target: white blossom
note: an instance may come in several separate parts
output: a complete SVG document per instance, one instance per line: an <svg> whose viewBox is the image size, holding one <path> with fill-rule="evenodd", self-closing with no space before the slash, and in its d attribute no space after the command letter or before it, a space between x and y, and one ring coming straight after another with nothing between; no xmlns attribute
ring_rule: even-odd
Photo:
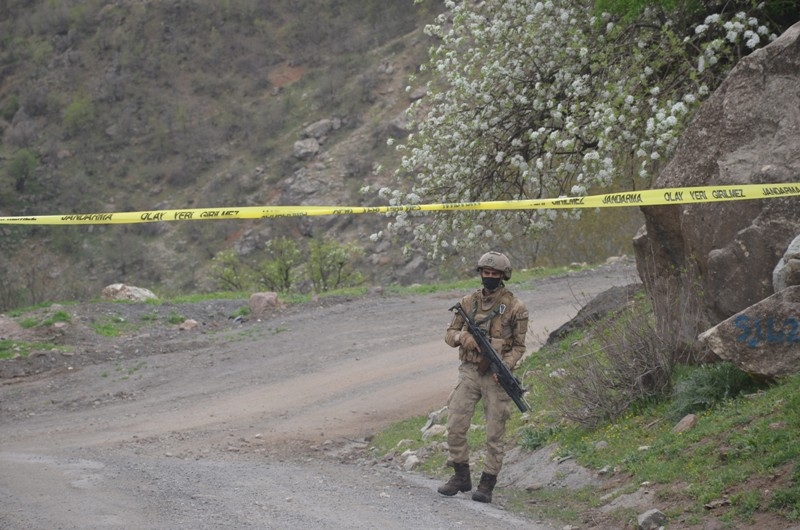
<svg viewBox="0 0 800 530"><path fill-rule="evenodd" d="M754 49L775 37L750 13L718 13L707 16L702 24L681 30L661 9L648 7L631 22L623 22L612 14L594 12L583 3L566 0L485 0L477 3L446 0L447 12L425 28L436 40L428 63L419 69L434 77L427 84L429 97L412 103L409 110L418 131L395 146L404 155L396 174L402 193L380 189L377 194L394 205L434 202L469 202L516 198L551 197L568 188L572 196L583 195L588 190L613 184L614 177L623 173L616 165L621 153L634 153L633 165L640 177L651 180L656 161L667 159L673 154L681 129L742 52ZM393 216L392 230L409 230L438 255L490 237L508 238L546 228L558 211L500 212L474 211L434 215L422 222L407 211Z"/></svg>

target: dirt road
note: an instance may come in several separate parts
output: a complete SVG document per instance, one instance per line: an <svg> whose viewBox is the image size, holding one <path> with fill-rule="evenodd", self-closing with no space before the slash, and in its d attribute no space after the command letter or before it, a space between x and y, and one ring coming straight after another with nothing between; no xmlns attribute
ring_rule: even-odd
<svg viewBox="0 0 800 530"><path fill-rule="evenodd" d="M235 323L212 305L194 308L201 326L193 331L141 328L119 339L99 340L77 332L82 324L101 318L105 312L137 310L131 303L73 310L74 356L42 355L58 364L53 370L0 380L0 529L60 529L377 528L392 529L477 527L547 529L546 523L520 519L496 504L483 505L463 496L444 498L436 494L437 483L415 473L405 473L362 460L346 464L341 456L390 423L441 408L456 378L456 353L441 340L451 315L447 310L463 292L387 297L375 296L286 310L261 321ZM599 268L513 287L531 311L530 345L534 347L595 295L613 286L637 281L630 265ZM16 368L11 364L4 369L6 376ZM170 310L188 312L186 306Z"/></svg>

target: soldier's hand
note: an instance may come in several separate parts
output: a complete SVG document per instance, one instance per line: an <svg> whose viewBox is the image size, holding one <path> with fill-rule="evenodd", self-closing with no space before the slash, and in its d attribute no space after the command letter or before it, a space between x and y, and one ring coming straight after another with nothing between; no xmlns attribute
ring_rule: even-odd
<svg viewBox="0 0 800 530"><path fill-rule="evenodd" d="M465 349L478 351L479 349L478 345L474 337L468 332L462 331L459 336L459 342Z"/></svg>

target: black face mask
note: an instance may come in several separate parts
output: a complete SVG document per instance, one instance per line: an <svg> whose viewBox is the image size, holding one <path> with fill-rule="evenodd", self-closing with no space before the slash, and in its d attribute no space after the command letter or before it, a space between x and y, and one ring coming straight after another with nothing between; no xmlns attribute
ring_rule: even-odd
<svg viewBox="0 0 800 530"><path fill-rule="evenodd" d="M489 291L492 291L498 288L501 282L501 278L497 277L482 277L482 281L483 287Z"/></svg>

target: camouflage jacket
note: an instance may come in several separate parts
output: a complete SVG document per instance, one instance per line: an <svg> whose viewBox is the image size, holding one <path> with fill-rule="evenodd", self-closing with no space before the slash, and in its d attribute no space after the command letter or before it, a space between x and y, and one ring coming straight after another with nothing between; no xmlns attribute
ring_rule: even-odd
<svg viewBox="0 0 800 530"><path fill-rule="evenodd" d="M481 288L462 298L461 303L464 310L477 325L486 332L493 346L509 369L513 369L526 351L526 337L528 329L528 311L523 302L502 286L487 296ZM446 331L445 342L452 347L459 347L459 359L466 362L478 363L482 356L478 351L465 349L460 342L460 337L468 328L461 316L456 313Z"/></svg>

